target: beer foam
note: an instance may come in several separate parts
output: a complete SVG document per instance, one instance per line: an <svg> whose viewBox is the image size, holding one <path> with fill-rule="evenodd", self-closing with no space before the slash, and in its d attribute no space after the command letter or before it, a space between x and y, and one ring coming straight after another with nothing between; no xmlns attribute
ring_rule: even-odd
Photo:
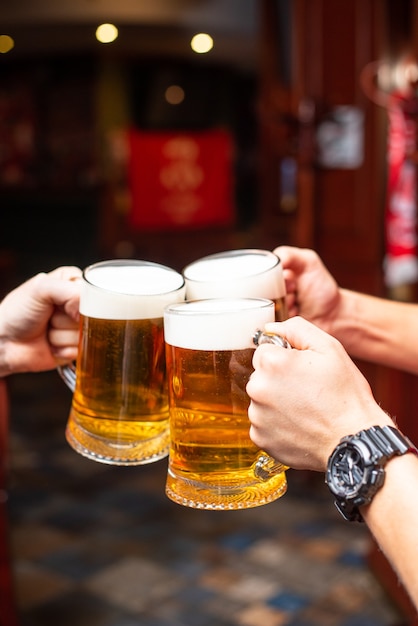
<svg viewBox="0 0 418 626"><path fill-rule="evenodd" d="M253 341L253 336L258 329L263 329L266 323L274 321L274 305L272 301L266 299L232 298L230 299L215 299L190 301L171 305L166 308L164 314L164 327L165 339L168 344L179 347L197 350L237 350L249 348L255 348Z"/></svg>
<svg viewBox="0 0 418 626"><path fill-rule="evenodd" d="M164 308L168 303L184 301L185 293L184 279L180 274L169 268L155 264L144 262L133 263L131 264L115 263L114 265L98 264L87 269L85 273L86 278L82 282L80 298L80 313L87 316L103 319L142 319L162 317Z"/></svg>
<svg viewBox="0 0 418 626"><path fill-rule="evenodd" d="M265 298L276 300L285 296L285 287L281 262L276 255L269 251L245 250L237 250L208 256L193 262L182 271L186 282L186 299L238 297Z"/></svg>

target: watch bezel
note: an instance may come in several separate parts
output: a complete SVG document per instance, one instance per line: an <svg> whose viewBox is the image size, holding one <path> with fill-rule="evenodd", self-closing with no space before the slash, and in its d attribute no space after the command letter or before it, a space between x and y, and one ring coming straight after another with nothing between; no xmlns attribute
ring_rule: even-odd
<svg viewBox="0 0 418 626"><path fill-rule="evenodd" d="M336 498L351 502L355 505L359 505L366 504L383 484L385 471L379 462L383 460L374 453L367 443L359 438L346 437L337 445L330 457L326 474L326 481L330 490ZM340 475L338 475L338 460L350 450L356 455L355 464L355 468L357 476L357 480L350 484L347 480L340 480L344 469L340 470ZM361 471L361 478L358 476Z"/></svg>

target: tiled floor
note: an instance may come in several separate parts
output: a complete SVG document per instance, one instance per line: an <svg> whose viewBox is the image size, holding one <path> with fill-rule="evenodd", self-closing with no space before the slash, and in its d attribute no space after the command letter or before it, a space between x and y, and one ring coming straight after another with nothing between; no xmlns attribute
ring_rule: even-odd
<svg viewBox="0 0 418 626"><path fill-rule="evenodd" d="M11 488L10 505L14 562L21 626L388 626L399 622L399 617L364 564L369 539L365 526L345 524L335 510L321 479L289 472L289 491L281 500L260 508L235 512L211 512L186 509L168 500L164 494L166 461L136 468L110 467L86 460L70 449L63 438L71 395L55 373L16 376L12 379Z"/></svg>

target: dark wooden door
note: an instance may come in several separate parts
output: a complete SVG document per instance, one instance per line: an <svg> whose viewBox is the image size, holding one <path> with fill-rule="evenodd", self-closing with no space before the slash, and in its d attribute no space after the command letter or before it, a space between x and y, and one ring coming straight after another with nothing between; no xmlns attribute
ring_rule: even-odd
<svg viewBox="0 0 418 626"><path fill-rule="evenodd" d="M282 241L301 246L315 247L338 280L347 287L378 293L382 290L381 275L384 178L384 153L383 114L363 93L359 79L362 68L380 55L383 44L384 3L373 0L289 0L287 13L282 10L285 3L265 1L263 5L262 16L260 102L260 132L262 151L261 183L261 210L265 238L274 245ZM341 165L324 165L321 160L318 139L324 129L339 131L335 119L344 111L359 115L360 158ZM283 189L283 165L292 158L297 169L294 203L286 203L287 189ZM284 19L290 26L288 37L284 39Z"/></svg>

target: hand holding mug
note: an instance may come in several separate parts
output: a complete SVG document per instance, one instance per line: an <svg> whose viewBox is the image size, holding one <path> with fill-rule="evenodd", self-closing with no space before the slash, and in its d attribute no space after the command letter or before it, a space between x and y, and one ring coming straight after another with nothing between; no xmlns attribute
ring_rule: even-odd
<svg viewBox="0 0 418 626"><path fill-rule="evenodd" d="M296 317L281 323L267 324L265 330L285 337L292 346L293 350L286 350L274 345L259 345L253 357L254 370L247 385L247 392L251 400L248 412L251 423L250 436L254 443L291 468L325 471L327 460L335 446L343 436L375 424L392 423L390 419L376 404L368 383L337 340L302 318ZM364 423L366 415L370 423Z"/></svg>
<svg viewBox="0 0 418 626"><path fill-rule="evenodd" d="M329 332L334 319L338 319L337 307L340 303L340 291L337 283L315 251L288 246L279 246L274 251L281 259L286 287L286 299L289 317L300 315Z"/></svg>

